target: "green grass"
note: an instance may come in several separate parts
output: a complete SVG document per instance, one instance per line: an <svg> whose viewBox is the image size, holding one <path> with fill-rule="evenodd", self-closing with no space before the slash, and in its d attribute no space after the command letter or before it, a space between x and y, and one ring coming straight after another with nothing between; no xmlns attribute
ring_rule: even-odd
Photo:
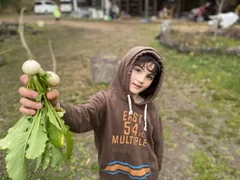
<svg viewBox="0 0 240 180"><path fill-rule="evenodd" d="M214 158L213 156L209 156L205 151L198 150L191 154L191 156L193 161L190 169L188 172L196 175L195 180L235 180L239 179L240 175L240 172L236 170L234 170L228 167L226 159L226 157L222 157Z"/></svg>
<svg viewBox="0 0 240 180"><path fill-rule="evenodd" d="M202 136L202 133L215 141L206 141L202 144L207 148L203 151L199 150L191 155L192 161L192 165L187 174L191 176L195 175L197 180L233 180L240 178L240 171L230 166L229 167L229 162L234 160L223 154L219 149L218 141L232 142L238 146L240 143L240 134L239 130L240 124L240 73L239 74L240 66L239 57L235 56L214 54L206 54L208 55L194 53L184 54L178 53L176 50L166 49L155 40L151 45L164 55L165 65L167 73L172 75L181 82L183 81L198 86L201 91L206 94L208 100L203 96L196 100L195 100L199 113L184 112L180 113L180 119L186 117L191 118L194 125L193 132L201 136ZM169 133L167 128L166 136L168 142ZM228 44L234 44L231 39ZM214 142L215 146L210 145ZM191 94L189 98L191 99Z"/></svg>
<svg viewBox="0 0 240 180"><path fill-rule="evenodd" d="M153 46L161 51L165 57L166 68L174 69L176 78L184 78L188 81L208 88L208 91L212 93L211 97L212 99L211 103L199 100L198 104L201 106L207 106L211 109L213 107L217 107L218 110L228 117L225 121L226 125L231 127L235 129L235 136L239 135L238 129L240 125L240 112L239 108L240 102L240 64L239 57L235 56L231 56L223 55L220 56L212 54L205 55L203 54L196 54L192 53L188 54L181 54L173 50L166 49L162 47L156 42L154 42Z"/></svg>
<svg viewBox="0 0 240 180"><path fill-rule="evenodd" d="M224 52L225 49L231 47L236 47L240 45L240 40L235 39L233 38L223 37L219 35L215 38L212 32L211 36L209 33L204 35L201 33L195 34L183 32L180 35L179 32L175 32L170 35L170 41L174 42L175 43L181 43L190 48L209 48L209 47L213 48L218 49L222 52Z"/></svg>

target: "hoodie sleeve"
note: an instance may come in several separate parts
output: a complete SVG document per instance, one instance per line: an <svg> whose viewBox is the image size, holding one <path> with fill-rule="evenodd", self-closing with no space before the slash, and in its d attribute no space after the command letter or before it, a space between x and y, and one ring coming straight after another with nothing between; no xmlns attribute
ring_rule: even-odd
<svg viewBox="0 0 240 180"><path fill-rule="evenodd" d="M71 106L64 104L61 103L61 108L65 110L65 114L64 114L63 118L65 122L70 128L71 132L77 133L86 132L97 128L101 122L105 109L106 104L106 100L104 94L100 92L89 98L91 99L89 99L85 104Z"/></svg>
<svg viewBox="0 0 240 180"><path fill-rule="evenodd" d="M154 146L154 150L158 160L158 165L159 171L161 171L163 156L163 131L161 117L159 117L156 122L157 122L155 127L154 125L153 134Z"/></svg>

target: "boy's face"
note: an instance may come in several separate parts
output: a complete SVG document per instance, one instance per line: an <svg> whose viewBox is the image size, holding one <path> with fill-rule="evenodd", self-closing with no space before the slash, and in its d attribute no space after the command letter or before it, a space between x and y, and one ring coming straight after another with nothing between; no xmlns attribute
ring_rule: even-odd
<svg viewBox="0 0 240 180"><path fill-rule="evenodd" d="M150 71L154 69L154 64L150 63L146 63L143 67L139 66L134 66L131 74L130 83L130 91L133 95L137 95L147 89L151 84L155 76L156 75L151 72Z"/></svg>

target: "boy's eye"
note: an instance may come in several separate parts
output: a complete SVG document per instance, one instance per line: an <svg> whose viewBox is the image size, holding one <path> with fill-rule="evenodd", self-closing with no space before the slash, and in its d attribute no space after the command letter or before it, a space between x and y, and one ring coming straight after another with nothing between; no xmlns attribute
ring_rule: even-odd
<svg viewBox="0 0 240 180"><path fill-rule="evenodd" d="M153 80L154 78L154 76L150 76L152 75L146 77L150 80Z"/></svg>
<svg viewBox="0 0 240 180"><path fill-rule="evenodd" d="M140 72L142 70L140 68L136 67L134 67L133 70L137 72Z"/></svg>

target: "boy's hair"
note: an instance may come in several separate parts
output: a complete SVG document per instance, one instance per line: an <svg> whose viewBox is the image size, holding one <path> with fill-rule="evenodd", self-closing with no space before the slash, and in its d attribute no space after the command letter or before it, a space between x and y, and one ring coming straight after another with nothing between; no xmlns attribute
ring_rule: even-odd
<svg viewBox="0 0 240 180"><path fill-rule="evenodd" d="M149 69L149 66L147 66L147 70L155 74L154 79L149 87L144 91L140 93L140 97L141 95L144 99L145 98L150 95L152 95L155 89L158 84L159 78L160 80L161 70L161 66L159 62L155 57L150 54L144 54L137 59L134 64L135 65L139 66L143 68L145 65L146 64L151 63L155 66L154 67L153 69Z"/></svg>

